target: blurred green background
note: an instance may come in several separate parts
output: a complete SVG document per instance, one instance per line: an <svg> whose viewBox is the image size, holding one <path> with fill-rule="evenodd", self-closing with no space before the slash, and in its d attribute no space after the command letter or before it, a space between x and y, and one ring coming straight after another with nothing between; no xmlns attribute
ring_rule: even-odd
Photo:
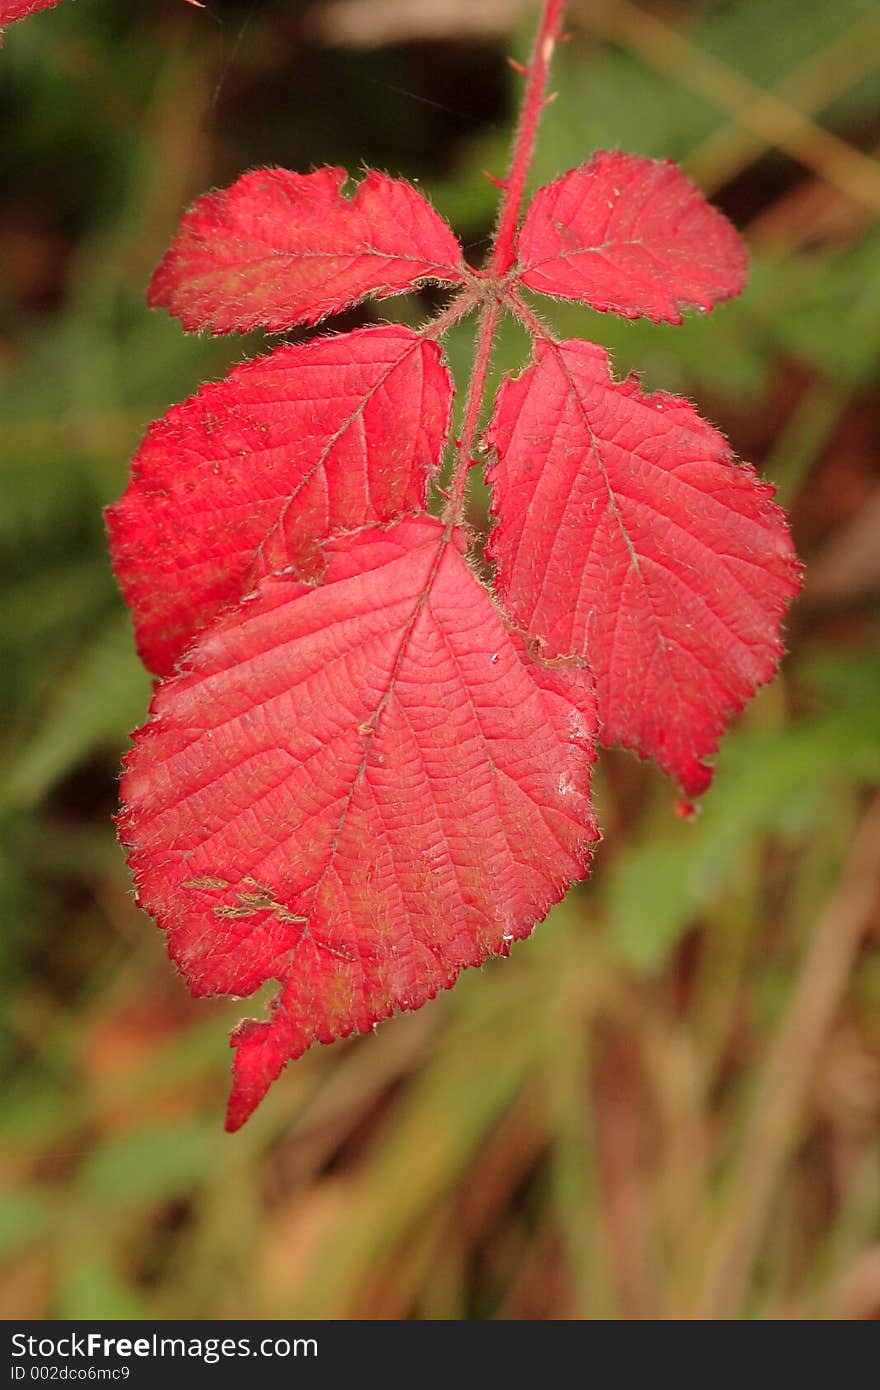
<svg viewBox="0 0 880 1390"><path fill-rule="evenodd" d="M677 159L742 228L753 253L751 284L740 301L677 329L615 321L566 305L552 313L559 330L607 342L620 370L637 365L648 383L687 393L779 487L809 571L806 591L791 616L786 667L724 740L717 778L695 823L676 819L674 788L622 753L603 754L596 795L605 835L593 881L573 893L511 958L466 975L451 994L361 1040L314 1050L288 1070L243 1132L222 1133L229 1057L223 1034L248 1006L192 1000L166 960L160 935L136 908L112 826L119 756L149 697L106 558L101 508L125 487L128 460L149 420L264 342L192 338L143 303L146 283L188 201L255 164L377 166L418 180L480 258L498 194L482 171L502 175L520 81L504 61L527 50L535 6L515 0L207 0L68 0L8 30L0 56L0 622L0 897L4 1096L0 1113L0 1303L5 1317L863 1318L880 1316L880 914L878 910L880 735L878 384L880 369L880 9L868 0L683 0L676 4L572 0L534 173L541 182L606 146ZM525 343L511 327L497 352L498 371L522 361ZM468 371L469 327L448 343L456 373ZM417 321L426 296L383 305L390 316Z"/></svg>

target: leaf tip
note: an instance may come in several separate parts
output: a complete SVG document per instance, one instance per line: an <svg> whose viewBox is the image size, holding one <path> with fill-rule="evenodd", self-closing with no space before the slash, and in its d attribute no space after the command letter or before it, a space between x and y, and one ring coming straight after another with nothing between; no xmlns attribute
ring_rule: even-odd
<svg viewBox="0 0 880 1390"><path fill-rule="evenodd" d="M233 1080L226 1111L225 1128L228 1133L236 1132L244 1125L264 1097L272 1083L280 1074L289 1058L287 1051L279 1045L270 1023L248 1018L243 1020L234 1030L230 1037L230 1045L235 1051L232 1069Z"/></svg>

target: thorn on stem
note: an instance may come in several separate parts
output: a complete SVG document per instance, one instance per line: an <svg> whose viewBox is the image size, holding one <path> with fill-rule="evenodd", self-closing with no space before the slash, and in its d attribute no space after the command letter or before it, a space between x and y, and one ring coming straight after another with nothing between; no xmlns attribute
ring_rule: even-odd
<svg viewBox="0 0 880 1390"><path fill-rule="evenodd" d="M508 56L506 60L511 69L520 75L524 76L527 74L528 70L526 66L511 56Z"/></svg>
<svg viewBox="0 0 880 1390"><path fill-rule="evenodd" d="M545 98L542 104L542 110L552 104L558 99L559 93L558 91L553 91Z"/></svg>
<svg viewBox="0 0 880 1390"><path fill-rule="evenodd" d="M499 179L484 168L482 171L483 176L489 180L494 186L501 190L507 189L507 181L504 179Z"/></svg>

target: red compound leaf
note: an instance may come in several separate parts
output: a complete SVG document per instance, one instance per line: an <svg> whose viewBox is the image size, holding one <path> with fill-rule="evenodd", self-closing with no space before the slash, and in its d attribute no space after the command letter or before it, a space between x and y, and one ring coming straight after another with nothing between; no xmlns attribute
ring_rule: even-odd
<svg viewBox="0 0 880 1390"><path fill-rule="evenodd" d="M587 342L550 343L518 292L521 285L631 316L679 323L683 305L705 310L742 288L746 257L736 233L672 165L607 153L540 190L514 243L550 59L562 20L563 0L544 0L493 245L483 272L470 271L449 228L410 185L373 172L348 200L343 170L258 170L194 205L154 279L149 300L176 313L187 328L226 331L311 324L372 294L387 296L431 279L464 288L423 333L387 326L283 348L204 389L151 428L135 460L131 486L108 514L114 560L146 662L166 678L126 761L120 826L142 903L158 921L194 994L249 995L271 980L281 985L268 1019L237 1028L228 1128L240 1127L290 1058L423 1003L491 954L505 954L587 869L597 833L588 797L596 731L658 761L693 798L711 781L710 758L727 720L777 667L783 614L800 581L784 520L771 492L686 402L611 379L605 352ZM538 337L533 365L501 389L489 435L495 528L487 545L513 625L467 563L462 519L497 321L506 307ZM472 308L481 320L441 522L426 515L427 489L447 439L452 387L435 340ZM683 798L677 813L691 818L699 808Z"/></svg>
<svg viewBox="0 0 880 1390"><path fill-rule="evenodd" d="M463 279L462 250L451 229L410 183L370 171L350 200L340 192L348 176L342 168L326 167L305 175L278 168L251 171L227 189L203 196L184 217L178 234L152 279L148 303L169 309L188 330L209 329L215 334L258 327L280 332L298 324L313 324L373 293L383 298L412 288L427 279L457 284Z"/></svg>
<svg viewBox="0 0 880 1390"><path fill-rule="evenodd" d="M594 718L592 698L580 673L550 670L524 658L490 598L439 521L425 518L336 538L327 544L327 573L315 589L283 574L264 578L251 600L230 611L196 642L183 671L158 688L149 723L136 735L123 780L121 828L142 902L165 929L171 954L196 994L248 995L269 979L282 987L268 1022L245 1021L232 1037L236 1055L227 1127L241 1126L285 1064L312 1045L365 1030L397 1009L416 1009L468 967L509 949L586 870L596 831L588 800Z"/></svg>
<svg viewBox="0 0 880 1390"><path fill-rule="evenodd" d="M578 653L587 659L594 675L603 742L621 744L657 761L692 797L704 791L713 774L702 760L714 752L725 723L774 672L782 652L779 624L799 585L799 572L783 514L750 465L734 462L725 439L681 399L662 393L643 395L634 377L616 384L609 375L607 354L594 344L578 341L537 344L535 364L502 387L487 438L497 457L490 471L496 524L488 550L497 567L496 584L512 613L549 654Z"/></svg>
<svg viewBox="0 0 880 1390"><path fill-rule="evenodd" d="M402 326L381 326L279 349L233 370L222 383L207 386L151 427L134 460L131 483L122 498L107 511L110 542L117 577L134 616L138 645L145 663L158 674L168 674L195 633L209 623L221 608L241 597L264 574L293 564L308 578L316 571L316 543L334 531L397 518L425 506L428 480L437 467L446 440L453 387L437 345Z"/></svg>
<svg viewBox="0 0 880 1390"><path fill-rule="evenodd" d="M519 275L525 285L546 294L587 303L597 310L611 311L628 318L645 316L657 322L681 323L683 305L705 309L742 291L746 274L746 252L736 231L723 215L713 208L675 165L625 154L599 152L588 162L538 191L527 213L518 241Z"/></svg>
<svg viewBox="0 0 880 1390"><path fill-rule="evenodd" d="M0 27L13 22L27 17L42 10L52 7L60 2L60 0L0 0Z"/></svg>

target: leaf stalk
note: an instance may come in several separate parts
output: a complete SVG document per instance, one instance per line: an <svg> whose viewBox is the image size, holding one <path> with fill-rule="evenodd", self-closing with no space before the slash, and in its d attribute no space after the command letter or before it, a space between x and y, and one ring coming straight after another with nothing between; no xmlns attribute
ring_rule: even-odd
<svg viewBox="0 0 880 1390"><path fill-rule="evenodd" d="M484 278L495 290L493 297L484 299L479 314L474 364L469 384L461 435L458 445L444 518L449 528L463 523L469 472L473 460L495 334L502 307L508 307L500 283L514 265L514 250L524 190L533 153L540 116L546 104L544 97L550 65L562 22L564 0L545 0L526 74L526 82L508 175L505 181L492 247Z"/></svg>

